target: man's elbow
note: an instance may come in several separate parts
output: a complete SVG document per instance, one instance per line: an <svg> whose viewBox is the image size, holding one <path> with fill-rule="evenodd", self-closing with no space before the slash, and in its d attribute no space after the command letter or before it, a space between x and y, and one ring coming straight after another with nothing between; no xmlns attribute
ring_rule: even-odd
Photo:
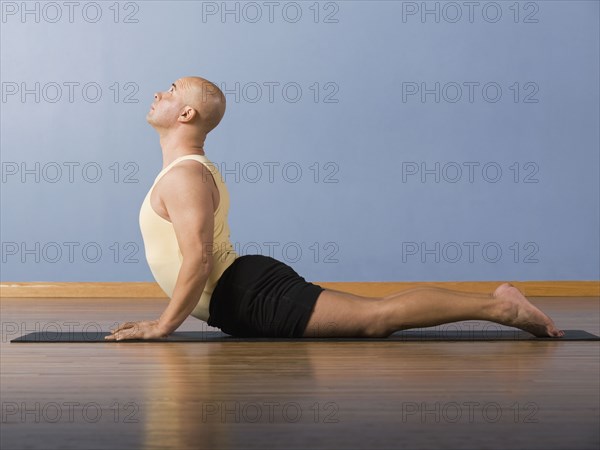
<svg viewBox="0 0 600 450"><path fill-rule="evenodd" d="M189 265L200 275L204 275L208 276L212 271L214 265L213 262L213 255L205 250L200 249L200 250L193 252L183 256L183 264Z"/></svg>

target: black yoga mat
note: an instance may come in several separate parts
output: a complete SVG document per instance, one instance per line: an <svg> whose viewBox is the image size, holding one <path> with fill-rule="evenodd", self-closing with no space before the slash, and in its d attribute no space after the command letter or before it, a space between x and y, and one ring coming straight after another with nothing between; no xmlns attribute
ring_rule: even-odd
<svg viewBox="0 0 600 450"><path fill-rule="evenodd" d="M12 343L124 343L157 342L167 343L172 342L286 342L294 341L308 342L365 342L382 341L386 342L453 341L528 341L551 342L574 341L599 341L600 337L582 330L565 330L565 335L560 338L538 338L529 333L516 329L514 330L421 330L417 331L411 330L397 332L386 338L242 338L234 337L218 331L175 332L166 339L108 341L103 338L111 333L107 332L35 332L24 335L10 341Z"/></svg>

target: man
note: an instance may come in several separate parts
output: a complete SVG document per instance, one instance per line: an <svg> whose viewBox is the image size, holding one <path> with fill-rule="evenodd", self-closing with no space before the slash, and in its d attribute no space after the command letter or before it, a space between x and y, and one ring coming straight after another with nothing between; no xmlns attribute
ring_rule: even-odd
<svg viewBox="0 0 600 450"><path fill-rule="evenodd" d="M163 157L163 167L145 199L140 212L140 223L148 262L156 280L171 299L158 320L122 323L106 339L113 340L163 338L174 332L190 314L230 334L240 336L293 337L386 337L398 330L426 327L464 320L485 320L522 329L537 336L562 337L565 333L558 329L550 318L529 302L517 288L505 282L489 294L476 294L431 287L415 288L381 298L360 296L329 289L307 282L290 267L274 258L261 255L237 255L230 242L227 219L229 196L223 179L204 153L205 136L218 125L224 115L226 104L224 95L216 85L200 77L185 77L174 82L166 92L157 92L146 120L159 134Z"/></svg>

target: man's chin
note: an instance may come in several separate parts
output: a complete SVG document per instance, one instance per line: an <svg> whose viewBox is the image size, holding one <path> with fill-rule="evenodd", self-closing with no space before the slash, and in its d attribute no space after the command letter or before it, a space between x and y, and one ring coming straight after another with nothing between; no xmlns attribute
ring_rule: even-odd
<svg viewBox="0 0 600 450"><path fill-rule="evenodd" d="M149 125L150 125L155 129L162 128L157 120L157 118L153 116L152 112L148 112L146 116L146 120Z"/></svg>

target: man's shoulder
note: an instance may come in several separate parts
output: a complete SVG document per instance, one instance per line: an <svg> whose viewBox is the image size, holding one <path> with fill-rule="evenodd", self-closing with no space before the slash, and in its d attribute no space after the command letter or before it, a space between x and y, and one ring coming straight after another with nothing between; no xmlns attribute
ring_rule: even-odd
<svg viewBox="0 0 600 450"><path fill-rule="evenodd" d="M199 183L208 182L212 183L212 175L211 170L202 163L196 160L189 159L180 162L173 167L162 177L164 180L164 185L174 187L185 188L192 185L196 187Z"/></svg>

